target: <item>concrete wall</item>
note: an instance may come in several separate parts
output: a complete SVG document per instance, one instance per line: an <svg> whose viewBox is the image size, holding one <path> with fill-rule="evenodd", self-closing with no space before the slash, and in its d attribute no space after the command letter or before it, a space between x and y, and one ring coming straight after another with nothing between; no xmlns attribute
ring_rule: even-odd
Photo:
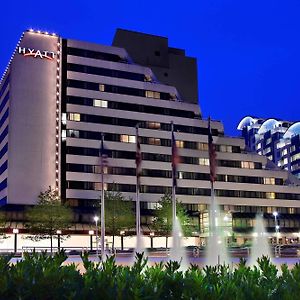
<svg viewBox="0 0 300 300"><path fill-rule="evenodd" d="M31 204L35 203L40 192L50 186L55 187L55 175L56 169L55 165L56 129L56 83L57 61L55 56L53 60L45 58L30 56L25 56L17 51L13 60L11 67L11 92L9 126L9 152L8 175L8 204ZM48 35L26 32L20 44L20 47L57 52L59 38Z"/></svg>

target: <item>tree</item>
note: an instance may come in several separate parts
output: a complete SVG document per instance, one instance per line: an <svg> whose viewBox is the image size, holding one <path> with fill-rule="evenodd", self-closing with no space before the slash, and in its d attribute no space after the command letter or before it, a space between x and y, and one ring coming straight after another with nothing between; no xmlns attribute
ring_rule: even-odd
<svg viewBox="0 0 300 300"><path fill-rule="evenodd" d="M112 247L114 250L114 239L116 235L119 235L121 230L125 230L133 227L135 223L135 218L134 213L132 209L132 201L126 200L124 196L120 192L112 191L105 191L105 226L107 231L111 234L113 238Z"/></svg>
<svg viewBox="0 0 300 300"><path fill-rule="evenodd" d="M6 223L6 216L4 212L2 211L0 211L0 240L3 240L8 238L8 236L6 234L6 228L7 230Z"/></svg>
<svg viewBox="0 0 300 300"><path fill-rule="evenodd" d="M53 237L57 237L57 232L58 230L62 231L67 229L70 227L72 219L72 213L71 209L63 205L57 191L52 189L49 185L49 188L44 192L40 192L38 203L34 207L29 209L26 214L27 220L25 227L29 230L30 234L29 239L34 241L38 241L44 239L50 239L51 247L51 254L53 247Z"/></svg>
<svg viewBox="0 0 300 300"><path fill-rule="evenodd" d="M153 229L160 235L166 237L166 248L168 248L168 238L172 233L172 196L169 192L163 195L158 203L158 207L155 213L153 224ZM184 236L190 235L194 227L191 223L191 219L188 216L182 204L176 200L176 215L181 225L183 232Z"/></svg>

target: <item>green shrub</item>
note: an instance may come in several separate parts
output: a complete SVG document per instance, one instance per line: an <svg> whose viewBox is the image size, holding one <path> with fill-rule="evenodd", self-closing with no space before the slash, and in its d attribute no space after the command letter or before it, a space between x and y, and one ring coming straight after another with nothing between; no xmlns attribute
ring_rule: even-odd
<svg viewBox="0 0 300 300"><path fill-rule="evenodd" d="M179 262L170 261L149 266L148 261L142 254L136 254L136 259L133 266L120 266L116 264L115 257L107 257L106 261L97 263L89 261L86 253L82 255L82 260L85 271L82 275L76 268L76 264L62 265L67 256L62 252L50 256L45 252L40 253L24 254L24 259L14 264L9 263L11 257L0 257L0 299L34 299L126 299L130 300L139 299L147 300L170 299L193 299L218 300L234 299L249 300L272 299L295 300L300 293L300 264L295 264L291 270L286 265L282 265L279 271L266 256L258 259L258 266L251 268L242 260L236 268L232 269L225 265L209 266L202 268L192 264L186 272L180 270Z"/></svg>

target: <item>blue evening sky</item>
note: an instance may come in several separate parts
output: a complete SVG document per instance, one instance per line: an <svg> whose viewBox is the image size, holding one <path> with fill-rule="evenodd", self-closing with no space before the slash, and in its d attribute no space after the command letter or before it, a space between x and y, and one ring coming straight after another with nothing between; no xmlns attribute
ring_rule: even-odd
<svg viewBox="0 0 300 300"><path fill-rule="evenodd" d="M300 0L247 0L232 0L216 1L205 0L183 1L145 0L78 1L10 1L6 0L1 2L0 35L0 73L2 73L23 30L30 28L52 31L64 37L84 40L110 45L116 28L134 30L168 37L170 46L186 49L186 54L198 58L199 99L204 118L211 115L213 119L223 120L226 134L237 135L236 125L243 116L250 115L267 118L272 117L294 121L299 120L300 76Z"/></svg>

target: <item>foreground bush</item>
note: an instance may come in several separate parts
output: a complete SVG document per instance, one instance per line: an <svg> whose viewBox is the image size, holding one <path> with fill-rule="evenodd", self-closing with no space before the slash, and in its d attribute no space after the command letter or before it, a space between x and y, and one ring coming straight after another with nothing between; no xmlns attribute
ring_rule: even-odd
<svg viewBox="0 0 300 300"><path fill-rule="evenodd" d="M39 254L25 254L24 259L14 265L9 263L10 257L0 257L0 299L117 299L231 299L297 299L300 294L300 265L296 264L290 271L284 264L279 272L266 256L258 260L258 267L249 268L245 265L245 261L241 261L238 267L232 271L228 266L207 266L203 269L193 265L185 272L179 271L180 265L176 262L161 263L151 267L147 266L147 260L137 253L136 262L132 267L117 266L114 257L108 258L106 262L96 264L89 261L87 255L82 256L84 266L86 271L81 275L74 264L66 266L61 265L66 258L65 252L61 252L52 257L45 253Z"/></svg>

